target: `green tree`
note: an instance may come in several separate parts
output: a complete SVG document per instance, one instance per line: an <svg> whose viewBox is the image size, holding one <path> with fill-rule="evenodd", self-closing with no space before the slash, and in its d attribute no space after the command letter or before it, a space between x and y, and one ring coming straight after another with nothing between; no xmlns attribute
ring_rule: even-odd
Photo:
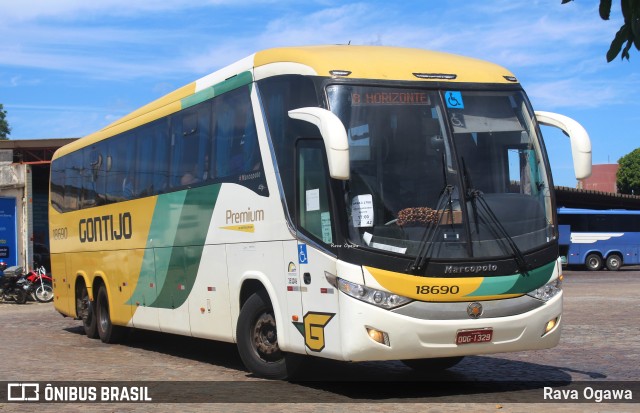
<svg viewBox="0 0 640 413"><path fill-rule="evenodd" d="M7 113L4 109L3 104L0 104L0 140L9 140L8 135L10 135L11 131L11 129L6 119L6 113Z"/></svg>
<svg viewBox="0 0 640 413"><path fill-rule="evenodd" d="M620 0L624 23L615 36L606 55L607 61L610 62L615 59L622 49L621 58L629 60L629 51L634 44L637 50L640 50L640 1L636 0ZM612 4L612 0L600 0L599 7L599 11L600 17L604 20L609 20ZM574 0L562 0L563 5Z"/></svg>
<svg viewBox="0 0 640 413"><path fill-rule="evenodd" d="M640 148L639 148L620 158L618 162L619 168L616 175L616 180L618 191L623 194L631 194L640 195Z"/></svg>

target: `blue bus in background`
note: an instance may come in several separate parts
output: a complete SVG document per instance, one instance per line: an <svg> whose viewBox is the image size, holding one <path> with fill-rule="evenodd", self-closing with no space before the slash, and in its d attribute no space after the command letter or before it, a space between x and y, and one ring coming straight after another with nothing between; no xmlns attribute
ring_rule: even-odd
<svg viewBox="0 0 640 413"><path fill-rule="evenodd" d="M616 271L622 266L640 264L640 211L620 210L599 210L564 208L558 208L560 255L564 265L585 265L588 270L595 271L605 267L609 270Z"/></svg>

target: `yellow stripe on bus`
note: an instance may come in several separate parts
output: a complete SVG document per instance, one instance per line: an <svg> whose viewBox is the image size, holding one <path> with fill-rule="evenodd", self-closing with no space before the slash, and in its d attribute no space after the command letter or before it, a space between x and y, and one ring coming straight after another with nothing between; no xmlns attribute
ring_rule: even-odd
<svg viewBox="0 0 640 413"><path fill-rule="evenodd" d="M421 301L447 302L474 301L510 298L520 296L523 294L509 294L474 296L472 295L480 286L485 281L485 277L470 277L448 278L421 277L379 269L371 267L364 267L365 270L382 286L393 293Z"/></svg>

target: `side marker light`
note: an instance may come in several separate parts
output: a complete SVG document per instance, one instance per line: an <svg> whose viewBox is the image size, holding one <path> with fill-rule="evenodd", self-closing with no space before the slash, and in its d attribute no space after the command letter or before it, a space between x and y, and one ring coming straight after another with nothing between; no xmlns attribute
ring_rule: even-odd
<svg viewBox="0 0 640 413"><path fill-rule="evenodd" d="M390 347L390 343L388 335L386 332L380 331L370 327L366 327L367 332L370 338L378 343L385 345L389 347Z"/></svg>

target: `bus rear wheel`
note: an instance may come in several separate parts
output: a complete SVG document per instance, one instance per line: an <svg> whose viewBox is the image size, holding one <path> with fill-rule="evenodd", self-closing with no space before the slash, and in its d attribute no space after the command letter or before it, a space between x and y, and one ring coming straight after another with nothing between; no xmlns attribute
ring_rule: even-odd
<svg viewBox="0 0 640 413"><path fill-rule="evenodd" d="M102 342L107 343L116 343L121 341L125 332L125 327L113 325L113 324L110 318L108 296L106 287L103 285L99 287L96 302L96 317L98 334Z"/></svg>
<svg viewBox="0 0 640 413"><path fill-rule="evenodd" d="M458 357L430 358L431 359L414 359L402 360L402 363L411 368L422 373L438 372L452 367L458 364L464 358L462 355Z"/></svg>
<svg viewBox="0 0 640 413"><path fill-rule="evenodd" d="M601 269L603 264L602 258L597 254L590 254L586 257L585 264L588 270L592 271L596 271Z"/></svg>
<svg viewBox="0 0 640 413"><path fill-rule="evenodd" d="M607 257L606 262L606 268L610 271L617 271L622 265L622 259L619 255L615 254L612 254Z"/></svg>
<svg viewBox="0 0 640 413"><path fill-rule="evenodd" d="M283 380L291 377L297 371L300 364L301 356L287 354L281 351L278 345L276 324L274 311L266 292L257 292L250 296L241 309L238 320L236 334L239 354L245 366L253 373L258 376L269 379Z"/></svg>
<svg viewBox="0 0 640 413"><path fill-rule="evenodd" d="M85 333L89 338L94 339L99 338L98 334L95 310L95 301L91 301L89 298L88 291L85 285L83 285L78 289L76 301L76 313L78 317L82 319L83 326Z"/></svg>

